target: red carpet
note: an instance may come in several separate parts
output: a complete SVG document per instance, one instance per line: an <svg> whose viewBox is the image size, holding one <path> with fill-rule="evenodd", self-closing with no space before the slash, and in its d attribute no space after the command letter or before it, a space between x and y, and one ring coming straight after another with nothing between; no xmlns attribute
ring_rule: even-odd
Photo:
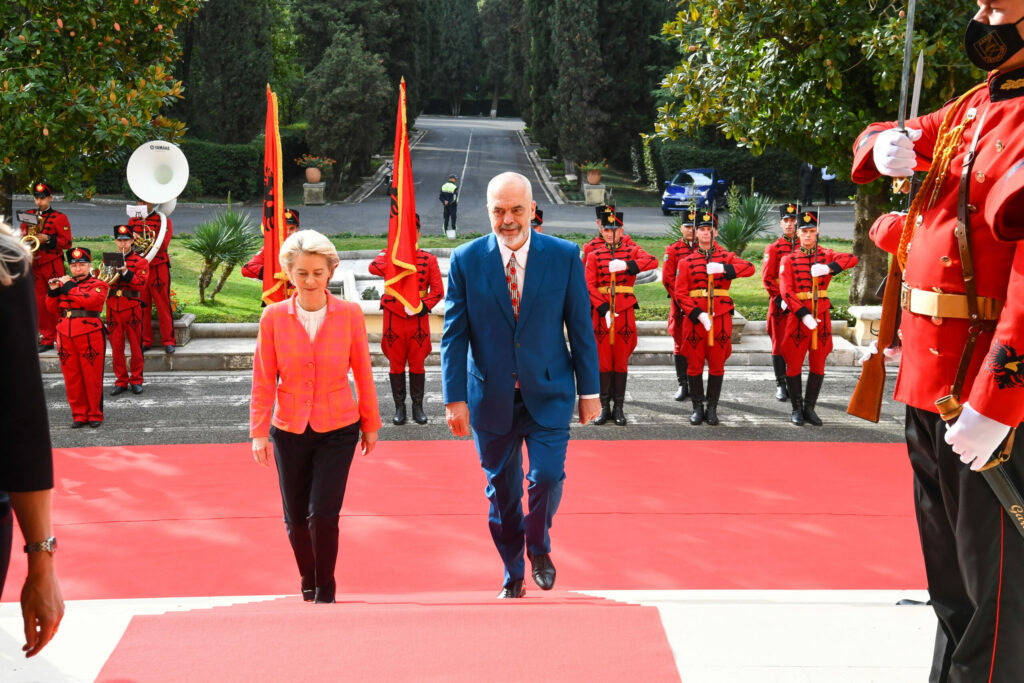
<svg viewBox="0 0 1024 683"><path fill-rule="evenodd" d="M925 583L913 513L910 474L903 445L653 441L623 442L572 441L564 497L552 534L560 589L876 589L923 588ZM247 444L70 449L56 451L55 532L60 540L58 567L66 599L184 596L297 594L298 582L283 526L275 471L254 464ZM476 591L489 600L501 585L501 567L487 532L484 481L471 441L382 442L373 454L354 463L343 513L338 578L340 594ZM25 563L13 561L8 585L19 585Z"/></svg>
<svg viewBox="0 0 1024 683"><path fill-rule="evenodd" d="M488 595L483 603L479 593L407 595L400 601L389 601L388 596L366 596L336 605L305 605L297 598L135 618L96 680L108 682L253 681L487 681L492 682L533 680L607 682L636 681L652 682L680 680L656 609L554 594L538 599L499 603Z"/></svg>

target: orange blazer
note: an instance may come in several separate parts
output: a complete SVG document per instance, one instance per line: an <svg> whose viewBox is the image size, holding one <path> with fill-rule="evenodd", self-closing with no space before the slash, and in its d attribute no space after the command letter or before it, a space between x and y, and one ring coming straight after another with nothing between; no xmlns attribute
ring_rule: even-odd
<svg viewBox="0 0 1024 683"><path fill-rule="evenodd" d="M266 306L262 314L254 360L250 413L250 438L268 437L270 424L291 433L302 434L309 425L317 432L324 433L359 421L362 432L378 430L381 426L363 313L357 303L342 301L328 293L326 316L312 345L306 330L296 316L296 294L289 299ZM348 378L350 368L354 378L357 399L353 397Z"/></svg>

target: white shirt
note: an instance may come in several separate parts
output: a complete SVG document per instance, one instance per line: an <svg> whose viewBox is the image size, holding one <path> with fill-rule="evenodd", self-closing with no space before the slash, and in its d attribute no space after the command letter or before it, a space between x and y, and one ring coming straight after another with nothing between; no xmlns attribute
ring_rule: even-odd
<svg viewBox="0 0 1024 683"><path fill-rule="evenodd" d="M311 344L314 343L315 337L319 328L325 319L328 306L326 304L318 310L314 311L306 311L296 300L296 312L298 319L308 333Z"/></svg>

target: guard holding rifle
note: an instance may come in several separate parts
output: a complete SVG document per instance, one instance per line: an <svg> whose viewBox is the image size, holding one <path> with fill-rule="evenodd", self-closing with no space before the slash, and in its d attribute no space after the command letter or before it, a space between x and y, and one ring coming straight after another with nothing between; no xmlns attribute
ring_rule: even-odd
<svg viewBox="0 0 1024 683"><path fill-rule="evenodd" d="M786 326L788 315L787 307L781 295L779 281L779 266L783 257L793 252L797 247L796 227L798 208L794 203L779 205L781 234L779 239L766 247L762 265L762 281L769 295L769 306L767 318L767 333L771 341L772 361L777 384L776 399L782 402L789 399L786 377L786 364L783 354Z"/></svg>
<svg viewBox="0 0 1024 683"><path fill-rule="evenodd" d="M42 352L53 349L56 336L56 319L46 308L45 303L49 280L66 276L63 258L63 250L71 247L72 235L66 214L51 208L53 187L43 180L32 185L32 192L36 208L24 212L35 223L22 221L20 227L23 238L33 252L33 273L35 280L36 306L38 316L39 342L38 350Z"/></svg>
<svg viewBox="0 0 1024 683"><path fill-rule="evenodd" d="M791 422L801 427L806 422L819 427L823 424L814 409L823 383L826 359L833 347L828 287L832 276L857 264L858 260L856 256L821 247L817 244L818 228L817 211L801 210L797 222L799 248L782 258L779 268L779 287L786 309L792 312L788 317L784 328L782 349L786 368L786 381L792 408ZM809 370L805 395L802 391L802 369L804 361L809 355Z"/></svg>
<svg viewBox="0 0 1024 683"><path fill-rule="evenodd" d="M112 355L112 364L115 377L115 386L109 395L116 396L130 389L133 394L141 394L143 390L142 312L141 293L146 286L148 275L148 261L133 251L134 235L129 225L121 224L114 227L114 239L122 260L116 271L116 279L112 282L106 305L106 319ZM126 343L130 348L131 362L129 371L126 360Z"/></svg>
<svg viewBox="0 0 1024 683"><path fill-rule="evenodd" d="M88 425L92 428L100 427L103 420L102 381L106 348L101 313L108 294L108 283L91 275L91 251L83 247L73 247L66 252L71 275L52 279L48 283L48 295L45 304L50 313L57 317L57 349L65 384L65 392L70 405L73 419L71 427L75 429Z"/></svg>
<svg viewBox="0 0 1024 683"><path fill-rule="evenodd" d="M161 342L167 354L174 354L175 344L170 296L170 263L167 249L173 234L173 226L169 217L157 209L155 204L139 199L136 204L147 207L145 218L132 217L128 222L138 240L147 245L142 255L149 263L149 273L146 285L141 294L142 308L143 349L147 350L154 345L154 335L151 308L156 306Z"/></svg>
<svg viewBox="0 0 1024 683"><path fill-rule="evenodd" d="M680 225L681 238L667 247L664 255L662 269L662 281L671 301L668 322L668 330L674 341L673 355L677 379L679 387L674 397L675 401L684 401L689 394L687 371L687 359L684 351L682 314L674 299L674 287L678 262L692 253L697 248L694 234L698 213L695 209L684 213Z"/></svg>
<svg viewBox="0 0 1024 683"><path fill-rule="evenodd" d="M637 273L657 268L657 260L635 243L626 244L623 225L623 214L610 206L600 206L598 214L601 243L591 251L585 262L585 276L590 294L594 329L598 348L601 413L593 422L600 425L612 418L616 425L623 426L627 423L623 408L628 372L628 360L637 343L635 312L639 307L633 288ZM614 398L614 408L609 407Z"/></svg>
<svg viewBox="0 0 1024 683"><path fill-rule="evenodd" d="M1024 437L1019 432L1024 413L1024 136L1019 135L1024 121L1024 0L982 1L964 36L964 46L973 64L990 72L986 81L934 112L906 120L903 130L894 122L873 123L855 140L852 179L865 184L881 176L908 177L915 171L928 172L905 217L886 214L872 228L872 240L895 257L887 287L896 287L902 269L902 291L888 290L880 328L884 330L894 308L902 306L899 334L903 349L894 398L906 404L906 439L914 478L915 502L931 602L939 621L932 673L932 681L1020 681L1024 672L1024 580L1024 524L1019 496L1024 476Z"/></svg>
<svg viewBox="0 0 1024 683"><path fill-rule="evenodd" d="M591 252L605 244L606 243L599 229L598 234L591 240L583 245L581 249L581 258L585 266ZM602 221L606 215L615 213L615 207L612 205L598 205L595 209L597 221L599 228L603 225ZM624 233L621 238L621 243L623 247L632 246L634 243L630 236Z"/></svg>
<svg viewBox="0 0 1024 683"><path fill-rule="evenodd" d="M674 299L683 316L682 332L684 353L687 357L687 372L693 412L689 424L696 426L704 422L713 426L719 424L717 409L723 382L725 361L731 354L732 316L735 306L728 292L733 278L753 276L755 266L716 245L717 220L713 214L703 211L698 218L696 229L697 248L689 255L679 260L674 286ZM702 375L706 362L709 373L705 408L705 394Z"/></svg>

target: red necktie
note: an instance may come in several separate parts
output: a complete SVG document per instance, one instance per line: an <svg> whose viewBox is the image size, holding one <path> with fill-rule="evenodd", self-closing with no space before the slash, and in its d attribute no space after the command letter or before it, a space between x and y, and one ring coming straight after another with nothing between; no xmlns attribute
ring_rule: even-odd
<svg viewBox="0 0 1024 683"><path fill-rule="evenodd" d="M505 268L508 287L512 305L515 317L518 318L520 299L520 293L518 288L517 265L515 254L513 253Z"/></svg>

